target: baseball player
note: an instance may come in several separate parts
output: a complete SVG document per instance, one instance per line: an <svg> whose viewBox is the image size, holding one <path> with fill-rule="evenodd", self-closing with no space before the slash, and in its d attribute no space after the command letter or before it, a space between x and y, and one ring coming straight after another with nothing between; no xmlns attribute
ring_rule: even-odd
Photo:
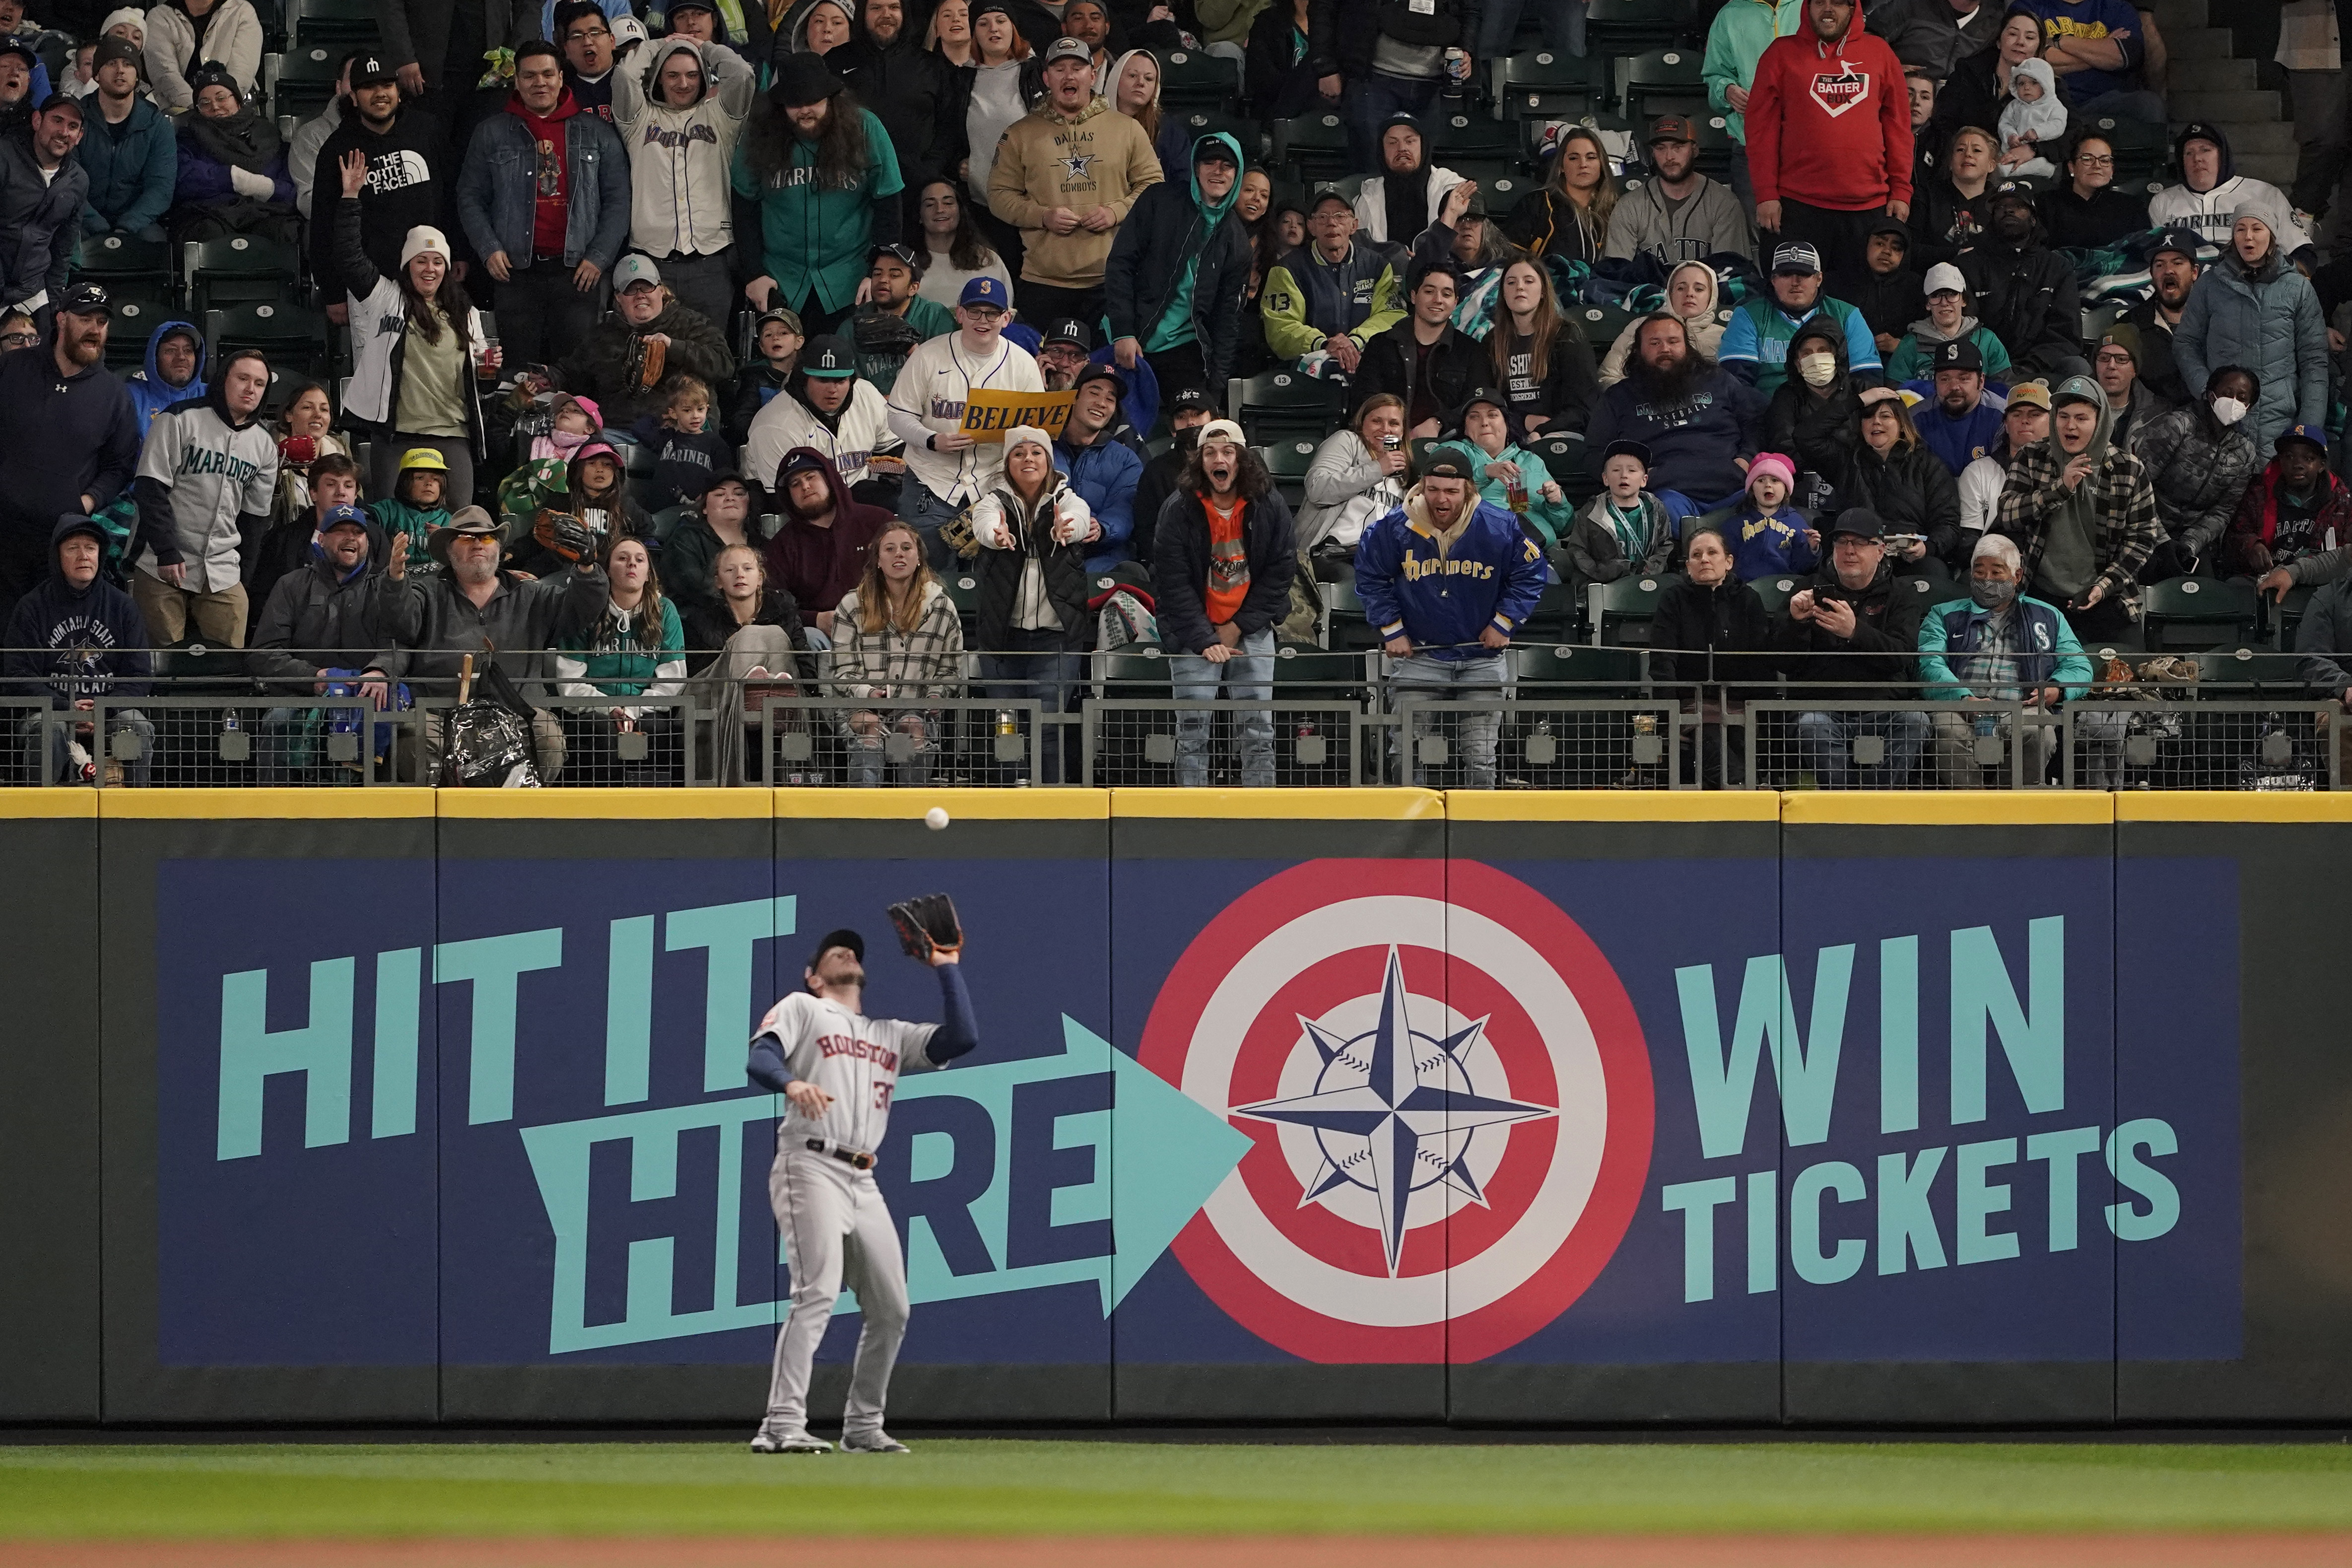
<svg viewBox="0 0 2352 1568"><path fill-rule="evenodd" d="M865 941L855 930L838 929L823 937L804 971L805 992L786 995L767 1014L751 1041L748 1074L754 1082L789 1100L770 1175L770 1194L793 1284L788 1314L778 1333L766 1416L749 1446L755 1454L824 1454L832 1448L805 1429L812 1363L845 1281L856 1291L863 1315L840 1445L844 1452L906 1453L882 1428L885 1394L909 1316L905 1265L899 1240L872 1173L900 1074L943 1068L978 1045L976 1020L959 970L961 934L949 900L940 895L913 903L947 910L928 933L894 906L892 919L910 953L927 959L940 977L945 1019L940 1025L866 1017L861 1011Z"/></svg>

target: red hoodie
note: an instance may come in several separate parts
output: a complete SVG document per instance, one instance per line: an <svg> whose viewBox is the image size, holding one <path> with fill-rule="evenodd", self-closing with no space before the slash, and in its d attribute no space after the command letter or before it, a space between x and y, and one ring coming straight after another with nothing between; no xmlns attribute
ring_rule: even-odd
<svg viewBox="0 0 2352 1568"><path fill-rule="evenodd" d="M535 169L534 248L537 257L562 259L566 250L569 190L568 129L564 122L581 111L568 87L551 113L542 119L525 107L518 94L510 96L506 109L519 120L533 138L537 159ZM509 258L509 264L519 270L529 265L534 258Z"/></svg>
<svg viewBox="0 0 2352 1568"><path fill-rule="evenodd" d="M1818 38L1807 16L1800 32L1775 39L1758 62L1745 119L1746 151L1757 201L1790 199L1830 210L1874 211L1893 202L1910 203L1913 142L1903 68L1886 42L1867 34L1859 5L1843 37L1831 44Z"/></svg>

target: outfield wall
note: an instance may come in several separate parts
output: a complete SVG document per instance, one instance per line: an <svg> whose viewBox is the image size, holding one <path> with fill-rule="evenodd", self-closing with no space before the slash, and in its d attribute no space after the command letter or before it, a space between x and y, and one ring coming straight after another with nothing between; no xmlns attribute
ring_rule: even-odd
<svg viewBox="0 0 2352 1568"><path fill-rule="evenodd" d="M752 1420L786 1284L764 1195L775 1104L741 1078L745 1035L828 928L868 932L871 1011L933 1016L933 983L889 943L884 903L945 889L964 912L982 1048L959 1066L901 1084L878 1177L906 1240L915 1310L892 1412L931 1420L2097 1423L2352 1420L2352 1038L2342 1003L2352 803L2333 795L988 792L381 791L9 792L0 797L0 939L11 958L0 1084L0 1420L122 1423ZM836 1408L858 1321L849 1303L824 1342L818 1403Z"/></svg>

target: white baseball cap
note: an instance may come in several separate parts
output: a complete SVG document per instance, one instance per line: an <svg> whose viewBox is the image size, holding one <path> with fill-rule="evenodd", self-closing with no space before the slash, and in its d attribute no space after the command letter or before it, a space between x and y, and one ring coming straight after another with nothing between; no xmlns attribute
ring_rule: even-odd
<svg viewBox="0 0 2352 1568"><path fill-rule="evenodd" d="M1924 292L1927 297L1945 290L1966 294L1967 287L1964 276L1956 266L1948 261L1932 267L1927 274L1924 283Z"/></svg>
<svg viewBox="0 0 2352 1568"><path fill-rule="evenodd" d="M1213 441L1223 440L1237 446L1245 446L1246 442L1241 426L1234 419L1213 419L1200 429L1196 441L1196 446L1204 446Z"/></svg>

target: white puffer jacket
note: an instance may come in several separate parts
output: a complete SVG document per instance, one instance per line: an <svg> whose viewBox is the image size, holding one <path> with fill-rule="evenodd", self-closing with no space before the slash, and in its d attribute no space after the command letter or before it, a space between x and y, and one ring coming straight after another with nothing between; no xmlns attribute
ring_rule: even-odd
<svg viewBox="0 0 2352 1568"><path fill-rule="evenodd" d="M146 11L143 26L145 65L153 100L165 112L179 115L193 107L193 92L186 79L200 62L194 22L184 10L165 3ZM250 102L259 77L264 39L262 26L250 0L220 0L208 15L200 58L223 64L236 79L242 94Z"/></svg>

